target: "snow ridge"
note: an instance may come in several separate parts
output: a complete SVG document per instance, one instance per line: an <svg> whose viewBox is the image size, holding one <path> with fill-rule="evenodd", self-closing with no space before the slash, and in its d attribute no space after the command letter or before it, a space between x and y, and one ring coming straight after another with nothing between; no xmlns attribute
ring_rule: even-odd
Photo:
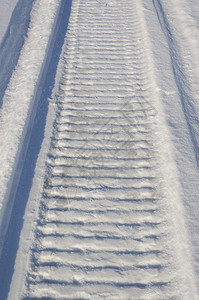
<svg viewBox="0 0 199 300"><path fill-rule="evenodd" d="M37 87L38 80L43 64L50 36L52 31L56 13L59 6L58 1L52 1L36 1L32 7L30 27L15 70L12 75L11 79L5 93L0 113L0 137L2 149L7 149L1 154L0 161L1 166L0 173L0 242L0 252L3 245L4 237L8 225L13 203L8 203L10 188L13 183L13 177L15 174L24 138L26 134L26 130L30 121L34 116L31 115L34 104L34 94ZM35 48L35 36L38 42Z"/></svg>
<svg viewBox="0 0 199 300"><path fill-rule="evenodd" d="M175 5L173 5L173 1L153 0L154 4L157 10L162 27L167 37L171 54L171 58L176 84L178 88L182 105L189 129L193 144L197 161L199 166L199 156L198 158L199 148L198 126L199 112L198 96L199 90L199 64L197 59L199 48L199 30L193 18L189 17L189 4L185 1L175 1Z"/></svg>
<svg viewBox="0 0 199 300"><path fill-rule="evenodd" d="M8 27L3 39L0 44L0 79L1 77L0 86L0 107L1 107L4 94L16 65L22 48L24 43L25 38L27 34L28 27L30 20L30 14L33 4L33 0L29 1L23 0L19 0L14 10ZM11 7L11 2L7 4Z"/></svg>

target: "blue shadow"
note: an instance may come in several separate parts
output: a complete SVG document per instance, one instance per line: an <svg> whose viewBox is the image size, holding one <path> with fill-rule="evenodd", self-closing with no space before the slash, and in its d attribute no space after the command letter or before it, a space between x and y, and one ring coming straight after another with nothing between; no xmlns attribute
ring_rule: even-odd
<svg viewBox="0 0 199 300"><path fill-rule="evenodd" d="M27 34L28 27L30 20L30 15L32 7L34 0L27 1L25 0L19 0L14 10L7 30L1 43L0 48L0 107L2 106L4 94L9 82L20 55L20 52L23 46L25 38Z"/></svg>
<svg viewBox="0 0 199 300"><path fill-rule="evenodd" d="M71 8L72 0L61 1L61 6L55 30L55 38L51 40L49 54L44 65L43 72L41 75L41 86L40 83L36 92L34 112L35 116L29 123L26 135L20 155L16 172L8 199L7 208L6 206L2 227L7 228L4 240L0 261L0 299L5 300L7 299L13 274L16 255L19 244L20 233L23 226L23 218L30 191L32 184L36 163L44 136L44 131L46 122L46 118L48 110L48 99L51 95L53 87L58 63L68 25ZM6 211L9 212L11 206L12 208L10 219L8 224Z"/></svg>

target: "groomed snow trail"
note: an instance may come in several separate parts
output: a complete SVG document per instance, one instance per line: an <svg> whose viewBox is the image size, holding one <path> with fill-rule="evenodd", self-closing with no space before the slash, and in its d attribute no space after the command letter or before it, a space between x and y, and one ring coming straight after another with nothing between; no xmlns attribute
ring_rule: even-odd
<svg viewBox="0 0 199 300"><path fill-rule="evenodd" d="M31 248L29 269L26 278L26 287L23 293L22 299L196 299L193 276L187 248L177 235L177 222L173 218L173 212L166 209L172 208L170 194L165 192L166 188L164 174L161 173L157 126L158 112L155 107L157 94L156 85L151 67L150 50L140 1L131 0L115 1L98 0L92 1L74 0L66 39L63 59L65 63L57 97L58 109L48 158L46 175L35 232L35 239ZM181 219L181 210L174 213ZM181 236L186 236L183 226ZM182 259L183 250L187 260Z"/></svg>

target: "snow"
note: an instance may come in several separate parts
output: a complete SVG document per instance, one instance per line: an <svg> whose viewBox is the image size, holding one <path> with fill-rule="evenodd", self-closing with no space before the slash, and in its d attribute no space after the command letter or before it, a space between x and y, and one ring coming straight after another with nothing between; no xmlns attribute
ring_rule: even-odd
<svg viewBox="0 0 199 300"><path fill-rule="evenodd" d="M2 19L3 21L5 15L6 19L5 26L10 19L10 21L6 31L4 29L6 28L1 28L0 37L0 66L1 64L0 73L1 78L0 85L0 106L2 105L3 99L4 94L9 82L12 75L13 70L17 63L24 41L27 32L29 21L33 0L29 1L20 0L17 3L9 1L2 5L1 13L3 14ZM16 3L15 7L12 6ZM7 8L7 4L9 5Z"/></svg>
<svg viewBox="0 0 199 300"><path fill-rule="evenodd" d="M194 267L197 274L199 269L198 262L198 246L199 239L198 232L198 215L199 207L197 199L199 194L198 183L199 178L198 169L198 103L198 74L198 62L195 54L198 53L199 47L198 37L199 31L195 18L191 17L191 7L198 8L197 3L192 1L192 5L190 7L186 1L176 1L174 8L172 2L158 1L154 1L155 7L168 44L168 50L170 57L168 62L171 66L173 70L173 77L171 82L170 73L166 79L162 85L164 90L166 84L172 86L172 82L176 83L177 91L168 97L163 97L165 100L166 117L172 137L174 148L175 158L179 171L178 177L182 188L182 194L181 198L185 209L184 214L184 218L189 230L189 237L191 241L192 252L195 259ZM162 52L159 51L161 56L161 62L167 61L162 59Z"/></svg>
<svg viewBox="0 0 199 300"><path fill-rule="evenodd" d="M0 77L5 79L0 86L1 103L0 114L0 138L1 142L0 171L0 248L11 262L8 266L3 253L0 264L5 273L0 295L2 299L88 299L198 299L199 273L199 227L198 217L199 209L198 130L199 109L198 105L199 77L199 64L197 58L199 47L199 7L196 0L155 0L151 1L143 0L99 1L73 0L68 28L58 26L70 12L70 1L65 5L57 0L29 1L4 1L0 0L0 60L1 64ZM34 125L38 122L37 111L44 96L43 90L50 90L44 95L49 97L54 84L49 103L44 136L41 128L37 127L43 141L36 165L29 174L30 180L21 175L26 164L31 164L31 159L25 160L31 144L37 154L33 136L38 136ZM10 223L14 222L17 188L27 189L27 203L21 211L21 226L12 250L8 251L15 233L10 231ZM59 41L59 31L66 35L54 82L47 79L46 74L52 71L51 64L56 51L51 48ZM30 194L27 185L28 180L31 189ZM26 17L21 19L19 11Z"/></svg>
<svg viewBox="0 0 199 300"><path fill-rule="evenodd" d="M59 3L55 1L48 1L44 2L35 1L31 14L31 20L26 38L18 60L17 66L13 73L3 99L3 102L0 113L0 133L1 147L5 150L1 152L0 162L1 166L0 173L0 210L1 238L0 251L3 243L3 231L5 231L9 220L10 213L12 209L12 203L8 203L8 199L10 191L10 186L13 180L13 173L17 171L19 180L20 171L17 167L17 163L26 132L27 124L31 118L35 118L32 112L37 100L34 99L34 94L40 83L38 80L40 74L45 60L45 56L47 49L54 21L59 5ZM6 213L6 220L3 222L3 217ZM37 43L35 46L35 39L37 39Z"/></svg>
<svg viewBox="0 0 199 300"><path fill-rule="evenodd" d="M6 1L2 0L0 2L0 21L1 19L0 28L0 40L1 42L4 36L10 21L11 16L14 9L18 1L19 0L10 0Z"/></svg>

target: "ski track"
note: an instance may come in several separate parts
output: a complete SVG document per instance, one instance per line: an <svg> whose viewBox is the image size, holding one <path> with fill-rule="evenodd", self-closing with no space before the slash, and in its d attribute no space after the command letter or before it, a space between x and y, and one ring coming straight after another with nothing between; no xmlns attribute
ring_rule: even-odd
<svg viewBox="0 0 199 300"><path fill-rule="evenodd" d="M149 52L143 16L139 1L125 0L119 2L102 0L97 1L73 0L69 29L67 33L63 58L65 62L57 98L58 109L46 167L46 175L35 232L35 238L31 248L29 267L22 299L186 299L195 298L190 283L185 288L182 270L179 266L182 259L175 261L178 250L178 240L172 237L172 222L169 218L169 213L164 214L166 205L162 199L166 196L161 193L160 173L157 150L156 131L156 124L157 111L154 106L155 83L148 58Z"/></svg>

